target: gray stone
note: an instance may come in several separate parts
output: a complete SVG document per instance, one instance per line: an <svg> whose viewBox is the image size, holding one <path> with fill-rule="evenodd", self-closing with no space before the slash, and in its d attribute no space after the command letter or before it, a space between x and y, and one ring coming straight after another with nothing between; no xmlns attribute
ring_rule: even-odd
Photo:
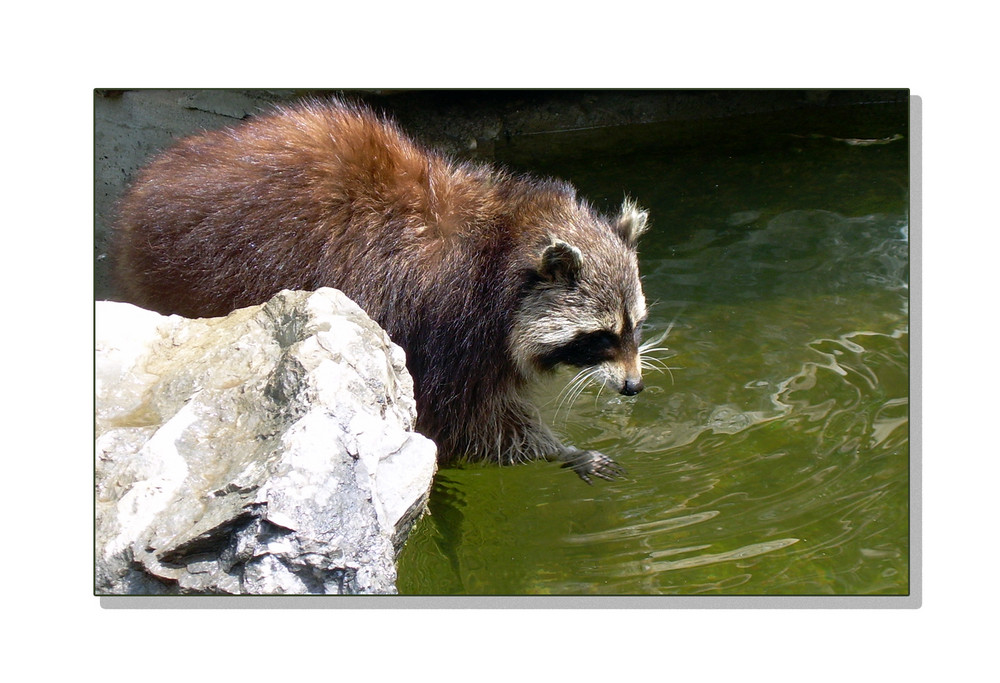
<svg viewBox="0 0 1000 683"><path fill-rule="evenodd" d="M337 290L323 289L316 292L281 292L266 304L239 310L223 318L189 320L175 316L166 317L122 303L98 302L96 316L96 592L102 594L395 593L395 557L413 523L424 511L435 467L434 443L413 431L416 411L404 354L360 308Z"/></svg>

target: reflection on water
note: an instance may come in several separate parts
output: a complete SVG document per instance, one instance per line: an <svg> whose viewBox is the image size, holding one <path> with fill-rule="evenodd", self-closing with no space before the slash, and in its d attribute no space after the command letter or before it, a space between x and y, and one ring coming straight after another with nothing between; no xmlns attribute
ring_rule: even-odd
<svg viewBox="0 0 1000 683"><path fill-rule="evenodd" d="M511 468L478 466L440 471L432 496L430 516L419 523L400 559L399 586L401 593L455 594L906 594L909 589L909 428L908 240L906 141L889 134L874 144L852 144L854 138L789 137L783 144L741 154L692 152L559 171L591 194L614 200L615 189L598 186L600 172L630 167L620 181L651 210L655 225L641 250L646 296L653 303L646 337L669 331L665 361L671 372L646 374L647 390L635 397L609 396L590 387L568 405L559 404L561 385L556 381L538 397L546 419L572 443L608 453L629 471L624 480L589 487L559 468L542 462Z"/></svg>

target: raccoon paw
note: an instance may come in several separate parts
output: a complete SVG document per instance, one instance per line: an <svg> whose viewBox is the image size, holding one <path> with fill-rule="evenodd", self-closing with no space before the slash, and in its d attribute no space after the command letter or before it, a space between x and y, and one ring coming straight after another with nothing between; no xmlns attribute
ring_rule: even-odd
<svg viewBox="0 0 1000 683"><path fill-rule="evenodd" d="M575 449L567 454L563 466L571 468L587 483L592 485L592 476L611 481L624 476L625 470L613 460L600 452L591 450L585 451Z"/></svg>

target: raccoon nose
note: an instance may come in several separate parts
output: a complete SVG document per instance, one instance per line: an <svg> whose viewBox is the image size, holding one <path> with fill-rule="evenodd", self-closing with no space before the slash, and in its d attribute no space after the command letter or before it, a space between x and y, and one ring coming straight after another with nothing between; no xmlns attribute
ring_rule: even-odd
<svg viewBox="0 0 1000 683"><path fill-rule="evenodd" d="M622 394L628 396L636 395L645 388L641 377L637 378L627 378L620 392Z"/></svg>

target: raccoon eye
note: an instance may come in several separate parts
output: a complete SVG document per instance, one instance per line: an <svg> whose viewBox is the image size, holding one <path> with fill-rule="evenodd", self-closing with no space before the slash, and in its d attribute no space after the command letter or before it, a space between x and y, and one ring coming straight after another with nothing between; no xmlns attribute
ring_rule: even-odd
<svg viewBox="0 0 1000 683"><path fill-rule="evenodd" d="M646 317L644 317L636 323L633 334L636 345L640 345L641 344L643 332L645 328Z"/></svg>
<svg viewBox="0 0 1000 683"><path fill-rule="evenodd" d="M560 363L576 366L586 366L595 365L612 359L616 355L620 340L619 335L607 330L578 333L572 340L542 356L539 361L542 366L549 369Z"/></svg>
<svg viewBox="0 0 1000 683"><path fill-rule="evenodd" d="M637 346L641 343L642 332L646 318L646 316L632 323L628 313L625 313L625 321L621 336L626 339L631 333L631 336Z"/></svg>

